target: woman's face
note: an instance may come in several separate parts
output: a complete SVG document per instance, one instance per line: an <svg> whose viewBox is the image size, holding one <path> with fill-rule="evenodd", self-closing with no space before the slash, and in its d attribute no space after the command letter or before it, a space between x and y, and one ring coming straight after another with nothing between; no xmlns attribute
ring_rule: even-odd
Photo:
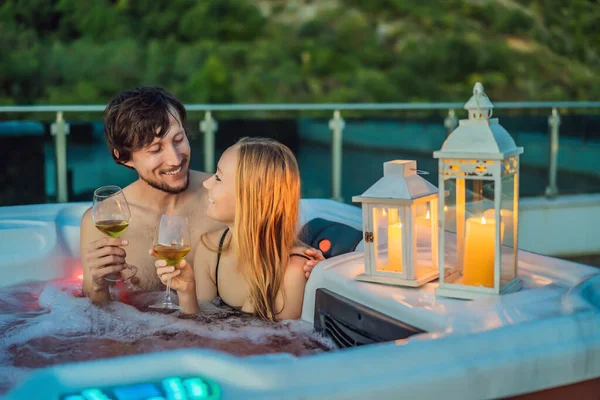
<svg viewBox="0 0 600 400"><path fill-rule="evenodd" d="M203 182L203 186L208 190L208 205L206 215L213 219L228 224L232 224L235 220L235 209L236 201L235 184L238 150L235 145L226 150L221 157L218 163L216 173L211 177Z"/></svg>

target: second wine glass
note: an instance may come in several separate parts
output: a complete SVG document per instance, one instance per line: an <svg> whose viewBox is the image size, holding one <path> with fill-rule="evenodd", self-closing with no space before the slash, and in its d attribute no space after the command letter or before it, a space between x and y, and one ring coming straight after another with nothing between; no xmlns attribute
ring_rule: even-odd
<svg viewBox="0 0 600 400"><path fill-rule="evenodd" d="M157 235L156 236L153 249L157 257L167 261L167 266L173 266L180 262L190 251L190 239L188 221L186 217L173 215L162 215ZM157 304L150 306L150 308L172 310L180 310L181 307L173 303L171 297L171 278L169 274L167 281L165 298L162 303Z"/></svg>
<svg viewBox="0 0 600 400"><path fill-rule="evenodd" d="M125 231L129 225L131 216L128 204L122 189L118 186L112 185L101 187L95 190L93 199L92 216L96 228L108 236L115 238L119 238ZM137 271L133 266L129 267L134 273L125 279L120 273L115 273L104 276L104 279L110 282L124 282L133 277Z"/></svg>

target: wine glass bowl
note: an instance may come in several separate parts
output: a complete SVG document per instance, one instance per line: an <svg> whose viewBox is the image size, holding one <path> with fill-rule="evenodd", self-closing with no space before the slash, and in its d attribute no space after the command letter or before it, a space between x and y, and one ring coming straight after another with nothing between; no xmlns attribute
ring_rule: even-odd
<svg viewBox="0 0 600 400"><path fill-rule="evenodd" d="M109 236L117 238L125 231L129 224L131 215L128 204L122 189L118 186L111 185L101 187L95 190L94 195L92 213L93 222L98 229Z"/></svg>
<svg viewBox="0 0 600 400"><path fill-rule="evenodd" d="M96 228L106 235L115 238L119 238L125 231L129 225L131 216L128 204L122 189L118 186L114 185L99 187L94 192L92 212L92 218ZM137 271L136 269L133 274L126 279L120 279L120 273L109 274L103 278L111 282L123 282L133 277Z"/></svg>
<svg viewBox="0 0 600 400"><path fill-rule="evenodd" d="M166 261L167 261L167 266L171 266L176 265L180 261L186 256L190 249L190 245L181 245L173 244L168 246L158 244L153 247L154 251L158 257Z"/></svg>
<svg viewBox="0 0 600 400"><path fill-rule="evenodd" d="M190 251L190 238L188 222L186 217L174 215L162 215L161 218L158 231L154 241L153 250L157 257L166 261L168 266L173 266L180 262ZM172 302L170 291L171 278L169 274L167 281L165 298L162 303L151 305L150 308L168 310L179 310L182 308Z"/></svg>

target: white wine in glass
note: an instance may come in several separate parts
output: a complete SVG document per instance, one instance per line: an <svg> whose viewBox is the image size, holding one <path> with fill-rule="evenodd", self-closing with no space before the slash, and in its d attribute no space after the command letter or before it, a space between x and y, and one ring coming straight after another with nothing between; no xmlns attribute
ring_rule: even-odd
<svg viewBox="0 0 600 400"><path fill-rule="evenodd" d="M95 227L105 234L113 238L119 238L124 231L126 230L129 225L129 221L111 220L106 220L102 221L95 222Z"/></svg>
<svg viewBox="0 0 600 400"><path fill-rule="evenodd" d="M168 266L172 266L177 264L187 255L190 250L190 237L187 217L172 215L162 215L158 231L153 249L157 257L166 261ZM167 281L165 298L162 303L151 305L150 308L168 310L179 310L182 308L172 302L170 289L171 279L169 274Z"/></svg>
<svg viewBox="0 0 600 400"><path fill-rule="evenodd" d="M167 261L167 265L171 266L175 265L185 257L190 250L190 246L188 245L181 246L177 245L154 245L153 249L157 256L162 259Z"/></svg>
<svg viewBox="0 0 600 400"><path fill-rule="evenodd" d="M119 238L129 225L130 219L130 212L127 201L123 192L119 186L111 185L101 187L95 190L93 201L92 216L95 227L108 236L115 238ZM107 275L104 279L111 282L122 282L127 280L134 276L136 271L126 279L121 279L120 274L118 273Z"/></svg>

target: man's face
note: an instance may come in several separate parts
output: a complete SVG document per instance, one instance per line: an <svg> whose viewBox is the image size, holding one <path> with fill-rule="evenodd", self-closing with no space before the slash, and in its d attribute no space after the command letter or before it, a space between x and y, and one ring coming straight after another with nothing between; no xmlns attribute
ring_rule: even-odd
<svg viewBox="0 0 600 400"><path fill-rule="evenodd" d="M189 184L189 173L190 145L181 122L176 118L171 115L169 116L170 126L168 132L161 138L157 136L151 144L131 153L131 160L124 164L131 167L138 172L140 178L156 189L173 194L177 194L186 190Z"/></svg>

